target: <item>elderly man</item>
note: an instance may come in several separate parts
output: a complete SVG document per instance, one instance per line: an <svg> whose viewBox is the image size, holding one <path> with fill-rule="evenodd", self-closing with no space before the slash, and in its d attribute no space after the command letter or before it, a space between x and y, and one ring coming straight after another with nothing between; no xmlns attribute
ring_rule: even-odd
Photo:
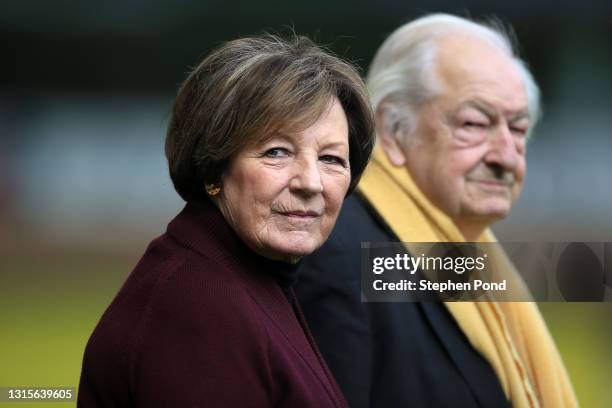
<svg viewBox="0 0 612 408"><path fill-rule="evenodd" d="M352 407L460 406L465 407L485 406L554 407L578 405L561 359L534 303L459 302L455 303L361 303L361 242L495 241L487 227L507 215L522 189L526 168L525 158L526 142L538 117L539 91L529 71L514 52L509 37L503 30L449 15L437 14L420 18L397 29L380 48L369 71L368 80L377 121L378 146L356 194L345 202L342 213L329 242L302 265L298 294L317 343Z"/></svg>

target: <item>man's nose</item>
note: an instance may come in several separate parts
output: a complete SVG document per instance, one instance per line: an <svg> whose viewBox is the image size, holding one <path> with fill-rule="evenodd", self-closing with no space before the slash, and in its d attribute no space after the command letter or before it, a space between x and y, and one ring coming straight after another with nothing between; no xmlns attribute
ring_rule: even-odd
<svg viewBox="0 0 612 408"><path fill-rule="evenodd" d="M312 195L321 193L323 189L320 170L318 160L318 158L311 158L303 157L296 160L293 170L293 175L290 184L290 189L296 192L300 192L303 194Z"/></svg>
<svg viewBox="0 0 612 408"><path fill-rule="evenodd" d="M485 157L485 163L492 165L497 165L507 170L514 170L518 164L519 158L519 154L514 137L507 123L501 123L494 128L493 134L489 135L489 149Z"/></svg>

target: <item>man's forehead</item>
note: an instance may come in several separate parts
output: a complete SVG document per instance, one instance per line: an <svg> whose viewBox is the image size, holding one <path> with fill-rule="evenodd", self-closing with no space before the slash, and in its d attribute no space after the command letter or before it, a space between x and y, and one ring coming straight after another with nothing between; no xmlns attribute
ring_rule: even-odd
<svg viewBox="0 0 612 408"><path fill-rule="evenodd" d="M472 35L466 34L459 34L442 39L439 45L436 63L436 70L442 93L463 101L467 99L482 100L483 103L497 106L500 109L514 113L526 110L527 104L526 88L524 78L515 60L502 50L488 42Z"/></svg>

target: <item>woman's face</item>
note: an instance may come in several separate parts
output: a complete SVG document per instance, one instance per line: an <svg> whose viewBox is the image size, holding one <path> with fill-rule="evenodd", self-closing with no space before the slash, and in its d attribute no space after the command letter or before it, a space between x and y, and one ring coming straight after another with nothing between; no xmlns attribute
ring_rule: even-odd
<svg viewBox="0 0 612 408"><path fill-rule="evenodd" d="M225 218L242 240L255 252L268 258L292 262L320 247L327 238L334 224L349 186L351 177L349 162L348 125L345 113L339 101L334 97L319 119L310 127L299 133L277 135L261 144L245 149L231 161L222 178L222 192L217 203Z"/></svg>

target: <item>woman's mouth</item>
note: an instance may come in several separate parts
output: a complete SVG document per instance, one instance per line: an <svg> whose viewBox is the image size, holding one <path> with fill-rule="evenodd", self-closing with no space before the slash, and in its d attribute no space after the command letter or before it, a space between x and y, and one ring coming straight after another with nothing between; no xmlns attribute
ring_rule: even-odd
<svg viewBox="0 0 612 408"><path fill-rule="evenodd" d="M300 219L310 219L315 218L320 216L320 212L312 211L285 211L280 213L283 215L291 218Z"/></svg>

